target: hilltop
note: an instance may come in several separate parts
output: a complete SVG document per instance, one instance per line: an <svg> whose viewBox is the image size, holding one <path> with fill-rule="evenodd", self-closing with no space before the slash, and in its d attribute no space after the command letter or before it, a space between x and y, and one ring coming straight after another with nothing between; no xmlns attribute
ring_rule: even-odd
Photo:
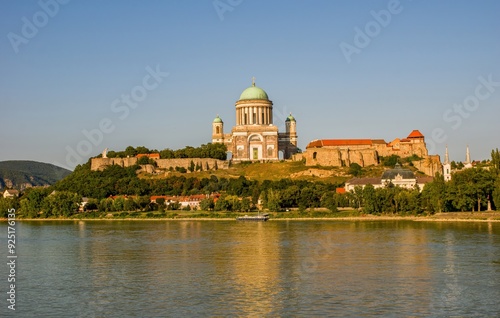
<svg viewBox="0 0 500 318"><path fill-rule="evenodd" d="M189 173L182 173L174 171L168 171L153 175L141 172L139 178L150 179L148 178L159 179L171 176L182 176L200 178L210 178L213 174L219 178L236 178L243 176L248 179L261 182L265 180L276 181L286 178L296 180L319 181L338 184L344 182L352 177L349 172L349 168L345 167L306 166L302 161L282 161L278 162L248 162L232 164L229 168L225 169L202 171L196 171ZM385 167L379 166L371 166L363 169L363 176L378 177L383 173Z"/></svg>
<svg viewBox="0 0 500 318"><path fill-rule="evenodd" d="M33 161L13 160L9 161L0 161L0 189L9 188L14 188L22 190L34 186L38 186L51 185L69 175L71 171L51 164Z"/></svg>

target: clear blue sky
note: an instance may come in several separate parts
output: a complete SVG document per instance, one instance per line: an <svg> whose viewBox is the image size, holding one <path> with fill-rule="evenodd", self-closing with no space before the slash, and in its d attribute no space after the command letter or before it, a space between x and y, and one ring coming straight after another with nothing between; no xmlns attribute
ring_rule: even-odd
<svg viewBox="0 0 500 318"><path fill-rule="evenodd" d="M35 160L71 167L79 161L67 154L73 149L81 157L81 163L105 149L122 150L128 145L175 149L210 142L212 121L218 113L225 121L225 130L229 131L235 122L234 103L255 75L257 85L265 90L274 104L275 124L284 129L284 117L291 111L297 120L299 147L304 148L310 140L326 138L382 138L387 141L405 137L414 129L419 129L426 137L430 151L443 157L445 145L448 144L451 160L464 161L466 144L470 146L472 160L489 159L491 149L500 147L500 1L329 1L206 0L202 1L89 1L75 0L55 6L56 0L32 1L0 1L0 160L22 159ZM133 107L121 101L122 96L134 93L138 101ZM95 145L81 131L94 131L101 129L102 139L94 133ZM147 67L160 70L159 82L148 76Z"/></svg>

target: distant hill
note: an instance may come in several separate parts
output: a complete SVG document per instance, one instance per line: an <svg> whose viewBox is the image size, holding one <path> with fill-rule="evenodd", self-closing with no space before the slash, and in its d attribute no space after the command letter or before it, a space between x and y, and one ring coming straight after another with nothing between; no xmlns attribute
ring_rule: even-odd
<svg viewBox="0 0 500 318"><path fill-rule="evenodd" d="M9 188L13 188L23 190L29 187L34 186L52 185L57 181L72 173L69 170L50 164L40 162L32 161L10 160L12 161L0 161L0 189Z"/></svg>

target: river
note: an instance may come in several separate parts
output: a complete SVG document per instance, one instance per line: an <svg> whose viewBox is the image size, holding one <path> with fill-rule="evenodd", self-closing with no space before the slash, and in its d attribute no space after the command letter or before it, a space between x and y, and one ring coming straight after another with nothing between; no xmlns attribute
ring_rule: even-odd
<svg viewBox="0 0 500 318"><path fill-rule="evenodd" d="M295 316L340 317L410 316L417 317L437 316L498 317L500 313L500 223L472 222L352 221L331 221L327 220L250 222L224 221L28 221L16 223L16 312L7 308L8 276L7 223L0 223L1 264L0 269L0 316L35 317L287 317Z"/></svg>

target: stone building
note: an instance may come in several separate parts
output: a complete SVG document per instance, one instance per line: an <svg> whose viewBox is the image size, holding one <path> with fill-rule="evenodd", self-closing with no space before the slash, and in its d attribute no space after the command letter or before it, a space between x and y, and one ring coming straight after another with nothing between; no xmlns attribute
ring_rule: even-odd
<svg viewBox="0 0 500 318"><path fill-rule="evenodd" d="M297 144L296 119L291 115L286 118L285 123L286 131L281 133L278 131L278 127L273 124L273 104L264 90L256 86L254 79L252 85L243 91L235 105L236 124L232 129L230 133L224 133L224 121L218 116L213 120L212 127L212 143L222 143L226 145L229 152L232 152L232 161L275 161L281 158L288 159L298 151Z"/></svg>
<svg viewBox="0 0 500 318"><path fill-rule="evenodd" d="M424 135L419 130L414 130L405 138L397 138L390 142L380 139L325 139L312 141L308 144L304 153L295 156L295 160L305 160L307 166L321 165L322 166L349 166L354 163L356 163L363 167L380 164L380 157L385 157L393 155L397 155L402 158L407 158L415 155L422 159L413 162L416 167L427 175L433 176L438 172L442 171L439 155L429 155L426 147Z"/></svg>

